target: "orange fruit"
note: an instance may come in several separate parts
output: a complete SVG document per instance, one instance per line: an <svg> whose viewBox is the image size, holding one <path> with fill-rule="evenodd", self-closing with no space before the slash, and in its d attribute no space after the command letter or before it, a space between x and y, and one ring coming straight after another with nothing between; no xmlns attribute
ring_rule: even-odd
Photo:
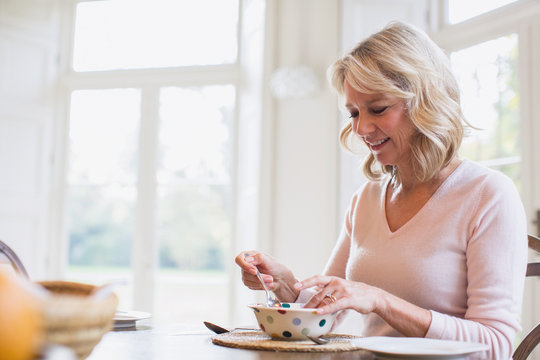
<svg viewBox="0 0 540 360"><path fill-rule="evenodd" d="M43 336L42 327L43 320L42 316L41 303L37 295L33 293L30 287L33 286L29 281L5 269L0 269L0 360L25 360L32 359L39 351Z"/></svg>

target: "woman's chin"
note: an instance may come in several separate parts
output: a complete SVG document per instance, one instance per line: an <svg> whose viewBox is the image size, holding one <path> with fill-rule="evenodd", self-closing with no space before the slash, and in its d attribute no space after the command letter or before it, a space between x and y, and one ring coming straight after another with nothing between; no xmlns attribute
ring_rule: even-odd
<svg viewBox="0 0 540 360"><path fill-rule="evenodd" d="M384 167L384 166L391 165L389 166L394 165L394 162L387 158L383 156L378 155L374 153L374 157L378 164Z"/></svg>

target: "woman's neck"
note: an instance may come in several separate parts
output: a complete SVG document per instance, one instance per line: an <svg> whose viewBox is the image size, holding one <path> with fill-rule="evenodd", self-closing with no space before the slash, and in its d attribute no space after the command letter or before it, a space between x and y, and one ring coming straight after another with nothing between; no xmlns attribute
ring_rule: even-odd
<svg viewBox="0 0 540 360"><path fill-rule="evenodd" d="M456 157L454 157L447 166L442 169L428 180L426 181L421 181L416 177L412 166L409 166L405 169L397 168L397 173L399 177L399 182L394 175L394 177L391 182L391 185L395 192L397 190L400 192L407 193L419 188L438 188L443 181L454 171L461 162L461 160Z"/></svg>

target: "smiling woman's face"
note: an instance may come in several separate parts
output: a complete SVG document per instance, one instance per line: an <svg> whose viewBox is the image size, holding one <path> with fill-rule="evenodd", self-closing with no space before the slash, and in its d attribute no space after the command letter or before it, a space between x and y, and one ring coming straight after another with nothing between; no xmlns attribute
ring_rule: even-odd
<svg viewBox="0 0 540 360"><path fill-rule="evenodd" d="M360 136L366 144L378 162L383 165L407 166L410 162L410 138L415 133L415 129L408 116L404 101L394 96L383 94L365 94L356 90L345 81L344 91L346 102L345 106L350 114L352 128L353 132Z"/></svg>

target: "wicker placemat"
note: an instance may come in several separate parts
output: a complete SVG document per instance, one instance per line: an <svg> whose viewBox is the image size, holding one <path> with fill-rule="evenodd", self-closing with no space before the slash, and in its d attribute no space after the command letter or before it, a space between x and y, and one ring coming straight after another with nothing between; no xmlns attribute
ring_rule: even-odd
<svg viewBox="0 0 540 360"><path fill-rule="evenodd" d="M293 352L336 352L360 350L361 349L353 340L359 338L358 336L335 334L328 334L324 336L330 340L329 344L319 345L309 340L303 341L297 341L275 340L263 332L259 331L236 331L212 336L212 342L218 345L235 348L258 350Z"/></svg>

